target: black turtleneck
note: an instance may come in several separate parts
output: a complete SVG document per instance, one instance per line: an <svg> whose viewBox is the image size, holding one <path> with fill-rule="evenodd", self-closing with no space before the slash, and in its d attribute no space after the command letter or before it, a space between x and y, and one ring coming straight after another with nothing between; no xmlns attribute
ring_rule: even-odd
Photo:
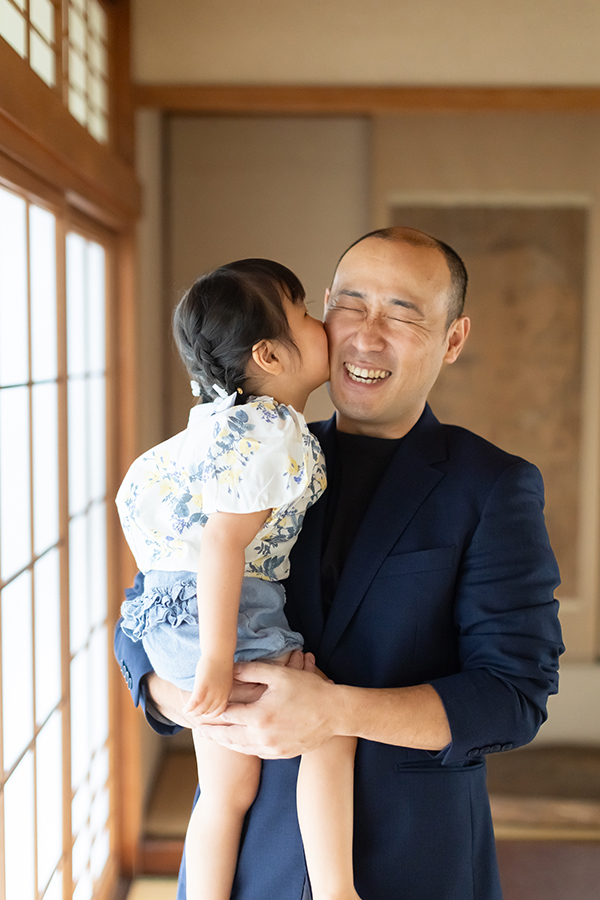
<svg viewBox="0 0 600 900"><path fill-rule="evenodd" d="M328 487L324 500L327 504L323 540L323 552L321 566L322 595L325 614L329 611L348 553L375 491L401 439L385 439L336 431L336 451L334 465L328 469Z"/></svg>

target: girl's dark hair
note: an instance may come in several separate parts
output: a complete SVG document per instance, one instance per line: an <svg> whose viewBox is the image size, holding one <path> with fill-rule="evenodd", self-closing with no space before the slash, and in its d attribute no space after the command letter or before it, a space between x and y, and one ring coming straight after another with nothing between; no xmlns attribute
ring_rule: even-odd
<svg viewBox="0 0 600 900"><path fill-rule="evenodd" d="M267 259L244 259L229 263L200 276L183 297L175 309L173 320L173 332L180 355L192 379L199 383L203 400L211 400L216 397L212 385L217 384L230 394L241 388L245 394L246 369L254 346L262 340L277 340L297 351L290 331L283 300L285 295L294 304L302 303L306 297L303 286L295 275L285 266Z"/></svg>

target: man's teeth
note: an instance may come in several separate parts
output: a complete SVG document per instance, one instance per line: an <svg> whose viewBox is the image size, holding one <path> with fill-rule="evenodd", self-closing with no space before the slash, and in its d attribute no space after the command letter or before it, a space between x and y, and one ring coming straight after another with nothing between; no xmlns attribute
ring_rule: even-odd
<svg viewBox="0 0 600 900"><path fill-rule="evenodd" d="M390 372L386 370L361 368L345 362L345 366L351 379L359 383L373 383L376 381L386 379L390 374Z"/></svg>

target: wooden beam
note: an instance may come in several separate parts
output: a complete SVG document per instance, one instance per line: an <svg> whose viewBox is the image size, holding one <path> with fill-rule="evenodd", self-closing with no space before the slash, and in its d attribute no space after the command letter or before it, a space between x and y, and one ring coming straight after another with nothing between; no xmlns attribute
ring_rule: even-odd
<svg viewBox="0 0 600 900"><path fill-rule="evenodd" d="M400 113L485 111L564 112L600 112L600 87L434 87L343 86L155 84L136 84L134 88L134 99L137 106L158 108L170 112L214 114L240 114L371 115Z"/></svg>
<svg viewBox="0 0 600 900"><path fill-rule="evenodd" d="M109 148L98 143L71 115L57 92L46 85L6 42L0 41L0 146L5 155L57 190L68 196L69 202L113 228L125 227L138 216L140 205L140 192L132 165L119 157Z"/></svg>

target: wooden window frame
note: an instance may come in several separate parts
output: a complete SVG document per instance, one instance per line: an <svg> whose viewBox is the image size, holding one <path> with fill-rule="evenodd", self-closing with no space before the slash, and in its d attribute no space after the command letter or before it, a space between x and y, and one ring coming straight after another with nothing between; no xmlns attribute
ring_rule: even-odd
<svg viewBox="0 0 600 900"><path fill-rule="evenodd" d="M0 39L0 184L50 211L57 217L57 242L71 229L108 247L111 260L107 272L107 318L111 325L107 330L107 497L113 497L121 477L136 450L135 267L135 226L140 210L140 193L133 167L133 107L129 74L129 0L114 0L104 6L109 15L110 143L101 145L75 120L64 103L58 77L56 87L51 89L5 41ZM114 895L119 877L134 872L141 821L141 796L134 764L140 753L135 737L139 731L139 719L111 654L109 673L109 725L111 809L110 817L111 857L96 893L101 900ZM107 553L108 557L108 628L118 618L123 586L131 581L135 570L121 535L113 505L108 503ZM58 255L59 304L64 318L65 276L64 261ZM66 463L66 434L59 434L61 468ZM60 61L62 29L57 32L57 74ZM60 386L59 403L66 403L66 387ZM63 628L68 628L68 616L63 608ZM70 779L64 781L63 792L70 791ZM63 633L63 647L68 647L67 634ZM67 654L63 652L63 666L68 666ZM69 580L65 566L60 577ZM70 752L65 742L62 753ZM61 508L61 522L67 512Z"/></svg>

